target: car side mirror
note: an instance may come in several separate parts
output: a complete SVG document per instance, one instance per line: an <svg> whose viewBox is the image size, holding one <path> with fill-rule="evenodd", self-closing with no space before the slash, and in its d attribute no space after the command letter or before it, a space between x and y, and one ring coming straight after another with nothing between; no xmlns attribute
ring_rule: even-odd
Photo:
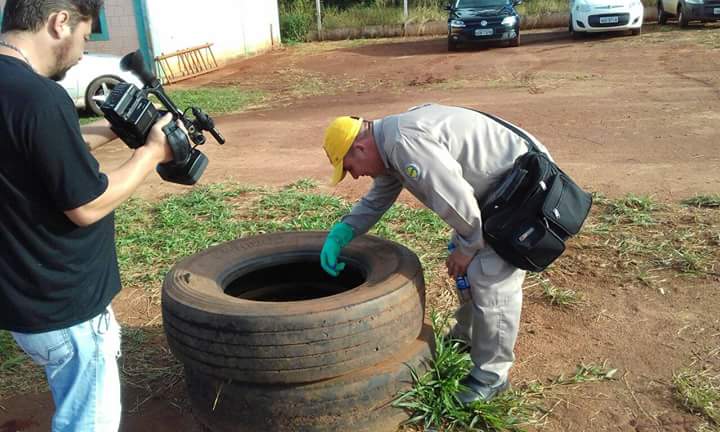
<svg viewBox="0 0 720 432"><path fill-rule="evenodd" d="M447 11L452 11L453 9L452 5L451 4L447 4L444 9Z"/></svg>
<svg viewBox="0 0 720 432"><path fill-rule="evenodd" d="M513 0L512 4L514 5L512 6L516 6L519 5L523 3L523 0Z"/></svg>

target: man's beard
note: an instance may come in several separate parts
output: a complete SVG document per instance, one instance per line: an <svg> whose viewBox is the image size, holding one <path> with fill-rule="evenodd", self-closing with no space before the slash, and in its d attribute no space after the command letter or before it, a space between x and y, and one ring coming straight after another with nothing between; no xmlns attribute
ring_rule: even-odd
<svg viewBox="0 0 720 432"><path fill-rule="evenodd" d="M55 67L49 77L51 80L60 81L64 78L69 69L77 63L71 63L72 59L67 58L72 46L72 40L68 40L54 49L55 61Z"/></svg>

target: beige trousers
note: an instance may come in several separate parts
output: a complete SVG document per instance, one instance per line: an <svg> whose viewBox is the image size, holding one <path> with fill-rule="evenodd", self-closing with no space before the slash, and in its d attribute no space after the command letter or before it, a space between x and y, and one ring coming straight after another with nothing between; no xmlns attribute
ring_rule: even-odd
<svg viewBox="0 0 720 432"><path fill-rule="evenodd" d="M453 331L455 337L459 337L471 342L471 355L474 365L471 374L478 380L489 385L495 385L506 380L515 358L513 352L518 332L522 306L522 285L526 272L513 266L498 256L492 248L488 247L479 252L469 265L467 274L471 287L472 299L459 307L456 312L457 325Z"/></svg>

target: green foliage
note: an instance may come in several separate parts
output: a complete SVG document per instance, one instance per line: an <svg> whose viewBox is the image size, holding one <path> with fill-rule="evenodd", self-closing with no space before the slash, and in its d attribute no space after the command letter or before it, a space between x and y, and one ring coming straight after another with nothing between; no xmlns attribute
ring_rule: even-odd
<svg viewBox="0 0 720 432"><path fill-rule="evenodd" d="M316 14L314 3L312 0L284 0L280 2L280 27L281 37L283 42L297 42L304 41L314 22Z"/></svg>

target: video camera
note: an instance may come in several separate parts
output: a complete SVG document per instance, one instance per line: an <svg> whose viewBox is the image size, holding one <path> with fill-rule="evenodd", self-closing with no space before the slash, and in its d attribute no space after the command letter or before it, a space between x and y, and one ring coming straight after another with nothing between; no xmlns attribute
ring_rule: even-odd
<svg viewBox="0 0 720 432"><path fill-rule="evenodd" d="M174 156L172 161L157 165L157 171L163 179L170 182L188 185L195 184L202 175L208 163L208 159L196 146L206 143L203 131L209 131L219 144L225 144L225 139L215 127L213 119L197 107L189 107L182 113L166 94L160 82L154 74L146 69L141 52L139 50L122 57L121 68L138 76L145 86L141 89L131 83L119 83L100 107L109 122L114 133L124 141L130 148L134 149L144 145L151 127L166 113L158 110L148 98L150 94L154 95L173 117L173 121L163 127ZM175 122L181 120L187 131L187 135ZM188 110L192 110L193 118L184 115Z"/></svg>

